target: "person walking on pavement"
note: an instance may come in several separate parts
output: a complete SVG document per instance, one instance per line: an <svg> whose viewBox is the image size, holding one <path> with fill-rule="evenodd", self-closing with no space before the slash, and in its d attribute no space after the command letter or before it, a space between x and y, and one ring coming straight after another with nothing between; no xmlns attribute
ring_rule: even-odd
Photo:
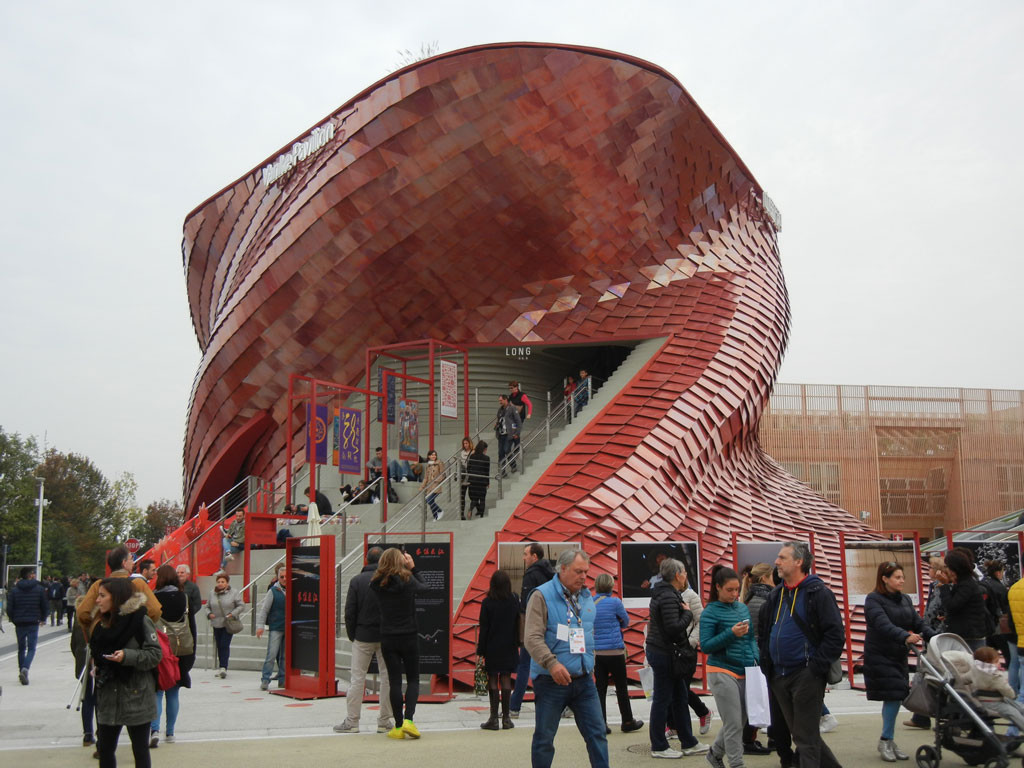
<svg viewBox="0 0 1024 768"><path fill-rule="evenodd" d="M377 596L370 586L383 551L380 546L373 546L367 552L367 563L350 582L345 605L345 625L347 635L352 644L350 678L350 683L346 698L347 713L344 721L333 727L334 731L340 733L358 733L361 709L364 700L366 675L371 663L376 655L380 678L380 703L377 726L377 733L388 733L394 727L388 670L381 649L381 612Z"/></svg>
<svg viewBox="0 0 1024 768"><path fill-rule="evenodd" d="M285 675L285 642L286 596L285 580L287 575L287 566L281 563L276 570L276 579L268 589L258 609L256 637L261 639L266 628L269 632L267 651L261 674L261 690L268 690L275 663L277 667L277 682L279 688L284 687Z"/></svg>
<svg viewBox="0 0 1024 768"><path fill-rule="evenodd" d="M36 578L36 570L29 565L21 569L20 578L9 592L6 608L6 612L16 631L19 680L22 685L29 685L29 672L36 650L39 627L45 624L49 611L49 605L46 590Z"/></svg>
<svg viewBox="0 0 1024 768"><path fill-rule="evenodd" d="M574 713L576 725L585 742L591 768L609 768L607 738L593 675L595 644L593 626L596 610L590 591L585 586L590 564L589 556L581 550L567 549L558 556L556 576L533 591L527 606L524 640L532 660L531 669L536 700L536 723L531 746L531 768L550 768L555 754L554 740L563 711L567 706Z"/></svg>
<svg viewBox="0 0 1024 768"><path fill-rule="evenodd" d="M506 571L496 570L492 575L488 592L481 605L477 654L484 659L484 665L487 673L490 710L490 718L480 726L485 730L499 730L498 712L499 694L502 714L500 728L509 729L514 727L510 715L511 675L517 663L519 604L518 596L512 593L510 579Z"/></svg>
<svg viewBox="0 0 1024 768"><path fill-rule="evenodd" d="M208 617L213 628L219 666L217 674L220 678L225 679L230 655L230 647L233 636L226 626L229 619L240 619L240 614L244 606L244 602L238 592L230 586L230 578L228 574L222 571L215 575L215 587L211 592L207 603Z"/></svg>
<svg viewBox="0 0 1024 768"><path fill-rule="evenodd" d="M520 595L520 611L523 615L520 626L525 626L525 611L531 592L542 584L550 581L555 574L553 567L545 557L544 547L537 543L530 543L524 547L523 560L525 568ZM510 702L510 718L518 719L530 676L531 660L525 645L521 645L518 666L516 670L515 683Z"/></svg>
<svg viewBox="0 0 1024 768"><path fill-rule="evenodd" d="M802 542L788 542L783 545L775 562L782 583L774 589L761 610L761 628L758 634L760 661L798 750L800 768L839 768L840 764L820 734L820 717L811 717L809 713L821 714L829 666L840 657L845 644L845 634L841 615L834 595L819 576L810 573L813 557L807 544Z"/></svg>

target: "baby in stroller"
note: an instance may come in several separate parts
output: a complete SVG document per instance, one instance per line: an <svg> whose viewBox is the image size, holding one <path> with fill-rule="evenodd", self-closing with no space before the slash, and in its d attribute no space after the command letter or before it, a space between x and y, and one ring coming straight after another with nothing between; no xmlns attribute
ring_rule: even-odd
<svg viewBox="0 0 1024 768"><path fill-rule="evenodd" d="M999 653L996 649L988 646L982 646L974 652L973 656L964 651L951 650L943 652L942 656L952 665L957 672L959 680L966 684L966 690L982 707L995 715L1008 719L1020 730L1024 730L1024 710L1015 699L1015 695L1008 681L1007 673L998 667Z"/></svg>

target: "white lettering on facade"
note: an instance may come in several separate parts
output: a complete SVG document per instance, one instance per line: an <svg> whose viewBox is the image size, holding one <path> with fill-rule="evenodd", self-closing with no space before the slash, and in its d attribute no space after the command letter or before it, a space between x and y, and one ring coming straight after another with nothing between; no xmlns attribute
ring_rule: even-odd
<svg viewBox="0 0 1024 768"><path fill-rule="evenodd" d="M282 154L273 162L265 166L262 170L262 181L264 186L268 187L290 171L299 163L310 157L325 146L335 136L335 127L332 121L316 128L304 139L293 144L291 150Z"/></svg>

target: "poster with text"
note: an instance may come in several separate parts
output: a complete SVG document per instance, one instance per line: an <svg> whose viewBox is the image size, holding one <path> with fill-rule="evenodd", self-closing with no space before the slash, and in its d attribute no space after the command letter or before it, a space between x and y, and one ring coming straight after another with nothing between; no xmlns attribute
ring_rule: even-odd
<svg viewBox="0 0 1024 768"><path fill-rule="evenodd" d="M694 541L630 542L622 541L621 546L621 591L623 603L627 608L648 608L653 587L662 580L659 571L661 562L667 558L673 558L682 562L686 571L688 583L696 592L700 593L699 565L700 561L698 543Z"/></svg>
<svg viewBox="0 0 1024 768"><path fill-rule="evenodd" d="M1020 556L1020 548L1017 540L1003 541L979 540L961 540L957 538L953 542L955 547L964 547L971 550L975 555L975 563L981 571L985 573L985 563L990 560L999 560L1005 564L1003 583L1009 587L1019 580L1021 575Z"/></svg>
<svg viewBox="0 0 1024 768"><path fill-rule="evenodd" d="M440 365L440 415L445 418L458 418L458 396L457 375L458 367L455 362L441 360Z"/></svg>
<svg viewBox="0 0 1024 768"><path fill-rule="evenodd" d="M876 540L858 541L844 540L844 554L848 605L864 605L867 595L875 590L879 565L894 562L902 566L905 581L902 590L903 594L908 595L916 606L920 600L917 573L918 554L915 550L915 543L912 539L899 541L880 541Z"/></svg>
<svg viewBox="0 0 1024 768"><path fill-rule="evenodd" d="M521 595L523 577L526 569L524 558L525 547L534 542L526 541L502 541L497 544L498 562L498 568L508 573L512 584L512 590L514 594ZM543 559L547 560L554 571L558 556L567 549L579 550L581 546L579 542L570 541L566 542L537 542L544 550ZM588 576L588 585L592 590L593 579L595 575L592 571Z"/></svg>
<svg viewBox="0 0 1024 768"><path fill-rule="evenodd" d="M291 602L291 664L293 669L315 673L319 673L319 647L320 625L319 617L320 597L320 548L316 546L295 547L291 565L292 581L286 592L287 597Z"/></svg>
<svg viewBox="0 0 1024 768"><path fill-rule="evenodd" d="M399 459L417 462L419 458L418 449L418 401L410 399L399 400L398 406L399 414L398 418L399 426Z"/></svg>
<svg viewBox="0 0 1024 768"><path fill-rule="evenodd" d="M337 456L337 465L340 473L360 475L362 470L362 447L363 443L362 422L362 413L356 409L344 408L338 408L335 412L335 449Z"/></svg>
<svg viewBox="0 0 1024 768"><path fill-rule="evenodd" d="M404 545L405 551L411 554L414 560L418 576L426 588L415 594L415 605L420 657L420 674L448 674L450 657L450 632L452 581L451 566L451 545L449 541L433 543L429 542Z"/></svg>

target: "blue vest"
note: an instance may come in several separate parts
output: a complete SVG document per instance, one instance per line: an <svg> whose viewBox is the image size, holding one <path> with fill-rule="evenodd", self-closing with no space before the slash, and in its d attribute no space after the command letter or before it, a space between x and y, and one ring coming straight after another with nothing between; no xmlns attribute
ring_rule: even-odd
<svg viewBox="0 0 1024 768"><path fill-rule="evenodd" d="M275 584L271 589L273 598L273 602L267 618L267 624L270 631L285 631L286 609L285 591Z"/></svg>
<svg viewBox="0 0 1024 768"><path fill-rule="evenodd" d="M555 655L573 677L593 674L595 643L594 634L594 621L596 614L595 604L588 589L583 587L575 599L582 616L577 616L574 611L570 621L569 614L569 604L563 593L564 589L557 575L548 582L535 589L543 595L547 609L547 625L545 633L545 644ZM585 654L570 653L568 640L560 640L557 636L557 626L566 624L574 628L584 626ZM531 677L551 674L531 658Z"/></svg>

